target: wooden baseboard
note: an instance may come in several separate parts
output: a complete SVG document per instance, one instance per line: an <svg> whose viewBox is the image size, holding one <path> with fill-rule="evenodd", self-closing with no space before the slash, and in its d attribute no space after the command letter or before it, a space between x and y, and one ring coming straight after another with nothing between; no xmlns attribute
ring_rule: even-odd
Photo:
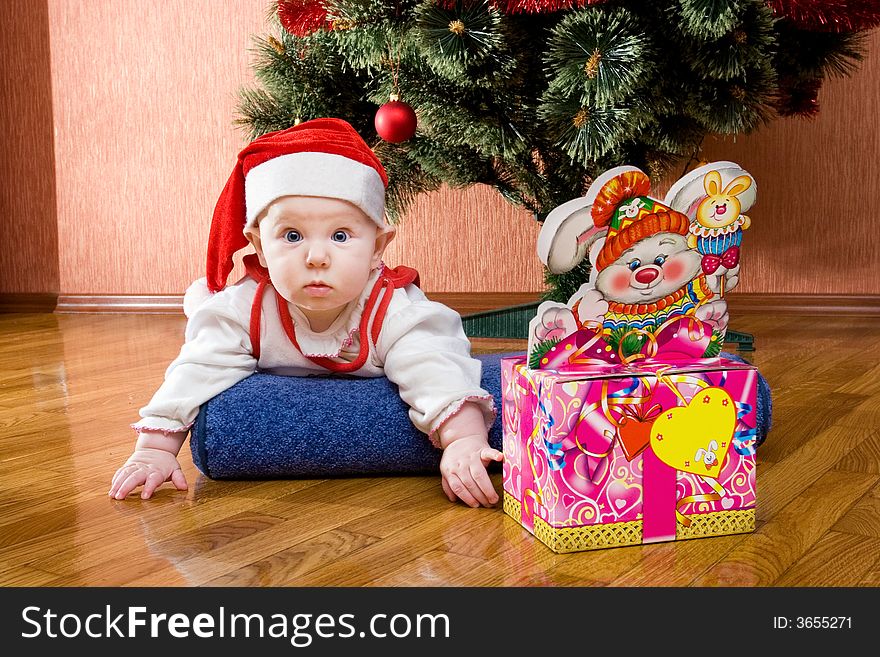
<svg viewBox="0 0 880 657"><path fill-rule="evenodd" d="M731 314L735 316L739 314L759 314L771 312L779 314L798 315L820 315L880 317L880 295L829 295L734 293L727 296ZM483 311L536 302L540 297L540 293L430 293L430 298L450 306L463 315Z"/></svg>
<svg viewBox="0 0 880 657"><path fill-rule="evenodd" d="M32 294L0 294L0 312L51 312L53 308L58 313L130 313L181 314L183 297L179 295L68 295ZM797 295L738 293L734 292L727 296L732 314L775 313L793 315L821 315L880 317L880 295ZM442 293L438 292L429 294L431 299L448 305L463 315L535 302L540 298L540 293Z"/></svg>
<svg viewBox="0 0 880 657"><path fill-rule="evenodd" d="M59 313L133 313L156 314L183 314L183 295L60 295L55 311Z"/></svg>
<svg viewBox="0 0 880 657"><path fill-rule="evenodd" d="M769 312L778 314L823 316L827 315L846 316L880 317L880 295L844 295L768 294L740 293L734 292L728 296L730 312L733 317L739 314L765 314Z"/></svg>
<svg viewBox="0 0 880 657"><path fill-rule="evenodd" d="M56 312L63 313L137 313L160 314L179 314L183 312L183 295L62 295L58 297ZM538 301L539 293L525 293L430 293L431 299L447 305L462 314L467 314Z"/></svg>
<svg viewBox="0 0 880 657"><path fill-rule="evenodd" d="M455 292L435 293L427 293L430 299L448 306L463 315L537 302L540 297L540 293L531 292L515 293L465 293Z"/></svg>
<svg viewBox="0 0 880 657"><path fill-rule="evenodd" d="M51 313L56 307L58 299L58 295L53 293L0 293L0 313Z"/></svg>

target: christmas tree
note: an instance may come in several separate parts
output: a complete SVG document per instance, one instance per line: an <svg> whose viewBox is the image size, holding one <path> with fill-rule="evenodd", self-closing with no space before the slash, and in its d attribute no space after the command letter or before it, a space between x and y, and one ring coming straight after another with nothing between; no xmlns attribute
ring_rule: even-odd
<svg viewBox="0 0 880 657"><path fill-rule="evenodd" d="M640 167L654 178L699 159L700 145L707 134L747 134L775 117L815 115L820 84L828 76L850 74L861 58L863 33L880 24L880 2L873 0L451 0L281 0L270 6L270 30L255 43L257 86L242 91L239 120L253 137L313 118L331 116L347 119L375 149L389 173L388 208L392 221L399 218L415 195L446 185L464 187L480 183L495 187L507 200L533 212L540 222L552 208L583 193L598 173L624 163ZM547 276L551 299L566 300L589 275L581 266L563 276Z"/></svg>

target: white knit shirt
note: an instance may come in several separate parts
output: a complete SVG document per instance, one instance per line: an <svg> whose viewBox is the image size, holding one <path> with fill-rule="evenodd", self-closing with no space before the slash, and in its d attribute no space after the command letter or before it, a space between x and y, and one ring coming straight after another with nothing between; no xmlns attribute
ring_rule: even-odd
<svg viewBox="0 0 880 657"><path fill-rule="evenodd" d="M298 377L325 374L329 371L302 355L336 357L349 363L355 360L360 349L358 329L366 301L381 270L374 272L360 298L354 300L326 331L313 333L305 316L292 304L287 303L295 328L296 338L302 353L293 345L281 323L275 290L267 286L262 302L259 361L254 358L249 326L257 282L249 276L205 300L192 314L186 326L185 341L177 358L168 366L163 384L140 413L142 419L131 426L139 430L148 429L172 432L190 428L202 404L257 371ZM413 424L437 445L436 430L467 401L474 401L482 408L488 430L495 418L493 397L481 387L481 363L470 356L470 344L464 333L459 314L442 304L428 300L418 287L411 285L394 289L377 342L370 345L366 363L351 375L362 377L386 376L399 387L400 396L410 408L409 415ZM204 285L202 278L190 288Z"/></svg>

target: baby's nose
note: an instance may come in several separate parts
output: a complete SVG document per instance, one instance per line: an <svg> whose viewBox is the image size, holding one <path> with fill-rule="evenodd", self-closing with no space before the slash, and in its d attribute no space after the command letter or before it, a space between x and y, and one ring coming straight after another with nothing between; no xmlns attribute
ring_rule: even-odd
<svg viewBox="0 0 880 657"><path fill-rule="evenodd" d="M326 249L315 247L309 249L307 257L307 264L311 266L326 266L329 262L329 257Z"/></svg>
<svg viewBox="0 0 880 657"><path fill-rule="evenodd" d="M651 267L649 268L642 268L636 271L634 276L636 281L642 284L648 284L655 280L658 276L658 272L656 268Z"/></svg>

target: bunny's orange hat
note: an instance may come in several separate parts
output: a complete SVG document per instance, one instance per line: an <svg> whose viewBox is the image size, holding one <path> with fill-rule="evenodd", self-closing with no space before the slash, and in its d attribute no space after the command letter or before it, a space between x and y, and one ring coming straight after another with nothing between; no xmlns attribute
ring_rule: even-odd
<svg viewBox="0 0 880 657"><path fill-rule="evenodd" d="M324 118L308 121L287 129L266 134L254 140L239 153L236 165L217 201L212 220L207 253L207 284L211 292L222 290L233 265L233 255L249 243L244 231L255 225L258 216L277 198L292 195L326 197L347 201L359 208L381 228L386 227L385 210L385 192L388 182L387 174L379 159L349 123L339 119Z"/></svg>
<svg viewBox="0 0 880 657"><path fill-rule="evenodd" d="M595 265L599 272L617 260L624 251L634 244L657 233L666 232L687 235L689 227L689 221L687 216L648 196L651 182L645 173L637 169L632 169L616 175L603 185L596 197L591 212L596 227L609 226L604 244L597 257Z"/></svg>

